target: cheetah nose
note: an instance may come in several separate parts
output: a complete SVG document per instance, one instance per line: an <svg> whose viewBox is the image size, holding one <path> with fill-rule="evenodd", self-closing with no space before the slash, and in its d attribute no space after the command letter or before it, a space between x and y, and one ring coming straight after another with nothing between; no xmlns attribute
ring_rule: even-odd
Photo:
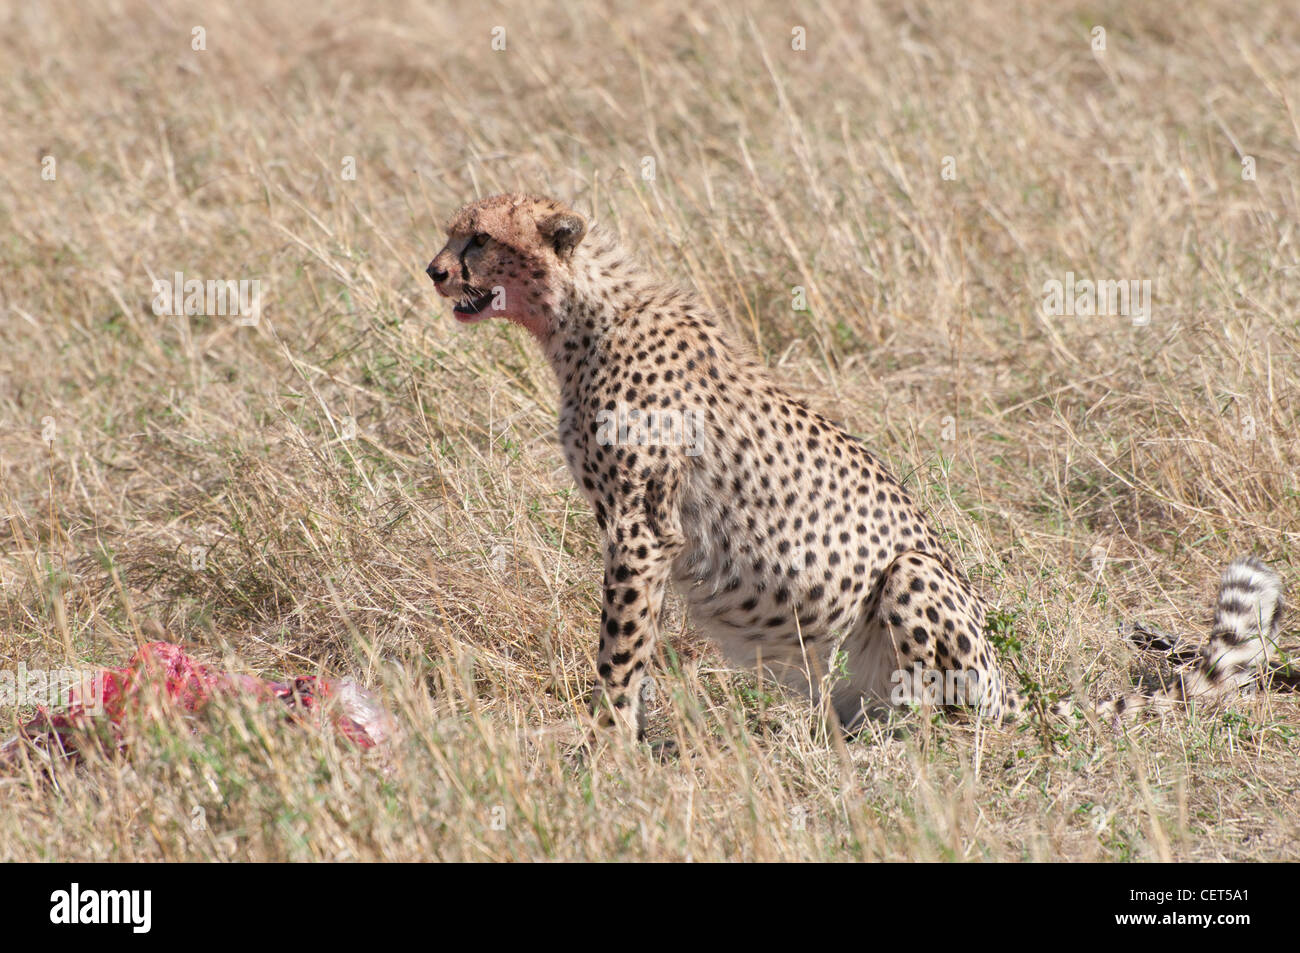
<svg viewBox="0 0 1300 953"><path fill-rule="evenodd" d="M441 283L449 277L448 272L437 268L434 262L431 262L426 271L435 284Z"/></svg>

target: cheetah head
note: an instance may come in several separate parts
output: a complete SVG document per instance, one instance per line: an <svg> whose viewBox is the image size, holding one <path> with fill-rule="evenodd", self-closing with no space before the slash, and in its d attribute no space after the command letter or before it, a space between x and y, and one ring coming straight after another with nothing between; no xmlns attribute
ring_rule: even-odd
<svg viewBox="0 0 1300 953"><path fill-rule="evenodd" d="M462 323L473 323L488 317L504 317L529 329L536 336L545 340L550 334L553 314L566 287L574 252L586 233L587 223L583 217L555 200L517 194L491 196L462 207L449 222L447 243L426 268L439 294L454 300L453 315Z"/></svg>

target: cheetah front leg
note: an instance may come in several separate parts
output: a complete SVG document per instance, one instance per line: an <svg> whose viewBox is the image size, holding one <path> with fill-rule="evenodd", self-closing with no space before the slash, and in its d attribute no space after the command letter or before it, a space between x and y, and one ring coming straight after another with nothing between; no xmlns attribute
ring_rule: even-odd
<svg viewBox="0 0 1300 953"><path fill-rule="evenodd" d="M644 732L644 715L641 697L641 689L654 648L664 596L669 576L670 563L653 544L645 542L630 547L612 542L606 545L605 568L605 587L596 678L592 701L592 712L601 727L614 726L640 739Z"/></svg>
<svg viewBox="0 0 1300 953"><path fill-rule="evenodd" d="M665 594L671 575L672 560L681 547L675 504L668 480L653 481L633 497L634 504L610 522L604 552L604 588L596 682L592 698L592 712L600 726L615 726L625 733L641 739L645 729L641 690L655 646Z"/></svg>

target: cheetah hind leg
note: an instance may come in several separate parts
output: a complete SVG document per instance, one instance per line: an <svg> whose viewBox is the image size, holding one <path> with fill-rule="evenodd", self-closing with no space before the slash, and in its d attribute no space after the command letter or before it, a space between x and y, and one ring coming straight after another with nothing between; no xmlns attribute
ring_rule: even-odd
<svg viewBox="0 0 1300 953"><path fill-rule="evenodd" d="M934 555L918 551L901 553L886 568L869 595L866 613L841 644L848 676L833 687L830 700L843 726L851 731L861 727L866 717L878 717L891 709L915 706L974 709L981 718L1018 720L1026 710L1023 700L1008 686L984 630L985 607L967 584Z"/></svg>

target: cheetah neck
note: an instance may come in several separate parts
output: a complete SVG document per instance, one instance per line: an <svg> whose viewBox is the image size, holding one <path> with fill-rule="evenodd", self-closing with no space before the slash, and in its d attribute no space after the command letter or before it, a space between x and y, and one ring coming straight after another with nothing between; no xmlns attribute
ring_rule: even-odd
<svg viewBox="0 0 1300 953"><path fill-rule="evenodd" d="M541 342L551 364L561 382L571 379L574 370L617 329L623 317L651 303L664 289L644 268L611 237L594 229L574 252L569 277L553 291L548 333Z"/></svg>

